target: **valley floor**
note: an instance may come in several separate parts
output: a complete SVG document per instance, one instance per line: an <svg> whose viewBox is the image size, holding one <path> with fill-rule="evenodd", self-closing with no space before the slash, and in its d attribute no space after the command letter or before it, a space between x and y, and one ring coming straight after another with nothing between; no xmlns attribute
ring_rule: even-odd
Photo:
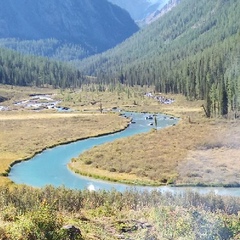
<svg viewBox="0 0 240 240"><path fill-rule="evenodd" d="M124 128L128 125L128 120L111 113L99 113L99 103L103 105L106 112L113 107L120 107L126 110L137 111L162 112L182 118L178 124L168 128L143 134L94 148L106 158L114 154L116 160L122 160L125 165L132 164L131 172L125 173L132 178L136 177L146 179L154 184L172 183L181 184L239 184L239 158L240 154L239 137L239 120L211 119L206 119L201 107L202 102L188 102L181 96L168 96L175 99L174 104L160 104L153 99L143 97L142 91L134 92L131 97L128 92L96 93L67 91L63 93L56 92L56 97L61 99L66 106L75 111L62 113L49 109L34 111L22 108L0 112L0 171L2 175L0 179L0 239L47 239L49 232L57 239L69 239L64 234L62 226L73 225L80 229L82 237L77 238L82 240L133 239L214 239L239 239L239 198L223 197L212 194L202 196L196 193L188 192L178 195L168 193L164 194L158 191L148 192L127 191L122 193L114 191L78 191L67 189L63 187L56 188L49 186L42 188L34 188L11 184L6 176L10 163L16 160L29 158L36 152L48 147L77 139L119 130ZM0 86L0 95L10 96L10 100L0 104L9 107L14 101L13 96L20 100L28 98L31 93L46 92L46 89L7 89ZM131 161L119 152L128 147L127 152L131 151ZM93 156L96 152L89 151L82 157ZM103 170L108 175L109 171ZM117 170L114 174L118 175Z"/></svg>
<svg viewBox="0 0 240 240"><path fill-rule="evenodd" d="M239 138L240 134L239 120L213 119L205 118L201 101L187 101L181 96L167 96L168 99L175 99L171 104L160 103L154 99L143 94L143 89L127 91L113 92L68 91L62 92L57 90L49 89L13 88L2 86L0 90L0 95L10 99L0 104L8 107L21 100L27 100L31 94L50 94L63 104L74 111L68 112L59 112L54 109L45 109L36 111L15 106L11 111L0 111L0 123L1 127L0 138L0 171L3 176L7 175L10 164L16 160L27 159L46 148L66 142L70 142L74 140L116 131L127 127L128 121L114 114L107 113L101 114L99 108L100 102L105 112L115 107L119 107L125 110L134 111L160 112L180 117L179 123L175 126L119 140L90 150L79 156L78 161L70 163L70 167L75 171L85 175L93 172L95 177L129 183L153 185L173 184L182 185L217 185L238 186L240 182L240 151ZM9 182L8 178L1 177L0 182ZM86 164L86 159L91 159L92 164ZM113 172L109 168L117 170Z"/></svg>
<svg viewBox="0 0 240 240"><path fill-rule="evenodd" d="M99 178L123 182L151 185L161 185L165 184L186 185L227 186L240 186L240 177L239 173L240 167L240 150L239 139L240 133L239 120L231 120L217 118L213 119L207 119L201 106L202 102L189 102L180 96L172 96L177 99L173 104L169 105L152 103L152 105L146 106L139 106L139 111L146 111L161 112L180 117L180 122L175 126L131 137L127 139L122 139L90 150L79 156L78 160L70 163L70 167L74 170L84 175L90 175L94 172ZM91 158L92 164L85 164ZM114 173L110 172L113 167L116 171Z"/></svg>

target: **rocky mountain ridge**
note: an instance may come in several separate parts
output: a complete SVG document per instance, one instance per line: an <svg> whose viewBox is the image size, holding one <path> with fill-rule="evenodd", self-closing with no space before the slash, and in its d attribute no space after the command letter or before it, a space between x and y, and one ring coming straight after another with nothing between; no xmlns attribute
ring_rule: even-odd
<svg viewBox="0 0 240 240"><path fill-rule="evenodd" d="M169 11L181 1L177 0L131 0L133 1L125 0L108 0L111 2L125 9L129 12L131 16L139 26L144 26L149 24L156 20L161 16L168 11Z"/></svg>

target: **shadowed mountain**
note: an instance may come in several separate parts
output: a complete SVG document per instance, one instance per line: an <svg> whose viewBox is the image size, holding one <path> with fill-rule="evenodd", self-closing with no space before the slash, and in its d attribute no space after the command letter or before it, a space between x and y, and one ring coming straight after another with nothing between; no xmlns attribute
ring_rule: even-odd
<svg viewBox="0 0 240 240"><path fill-rule="evenodd" d="M40 48L39 40L44 40L44 46L41 46L41 51L47 53L46 48L51 52L52 48L56 48L54 52L50 54L54 55L58 49L59 52L63 46L70 48L80 48L84 55L90 55L104 51L115 46L129 37L139 29L126 11L117 6L110 3L105 0L47 0L49 1L41 0L36 1L28 0L10 0L6 1L0 0L1 4L0 13L0 38L4 39L2 45L21 51L24 47L22 41L28 46L32 44L35 49ZM54 39L55 43L47 46L47 42ZM25 47L25 52L27 52L28 47ZM10 46L7 44L11 42Z"/></svg>

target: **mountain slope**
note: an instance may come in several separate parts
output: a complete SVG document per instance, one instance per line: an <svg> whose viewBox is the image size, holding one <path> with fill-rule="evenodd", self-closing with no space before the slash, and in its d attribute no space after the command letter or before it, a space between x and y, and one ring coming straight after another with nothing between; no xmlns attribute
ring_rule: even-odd
<svg viewBox="0 0 240 240"><path fill-rule="evenodd" d="M11 0L5 1L1 0L0 17L0 38L12 38L22 40L56 39L62 44L65 43L79 45L87 52L91 54L104 51L115 46L136 32L138 28L127 12L105 0L59 0L40 0L36 1L28 0Z"/></svg>
<svg viewBox="0 0 240 240"><path fill-rule="evenodd" d="M160 11L170 0L130 0L132 1L126 0L108 0L111 2L127 10L130 14L133 19L137 22L142 21L140 22L144 22L144 20L153 14L157 11Z"/></svg>
<svg viewBox="0 0 240 240"><path fill-rule="evenodd" d="M16 85L25 86L32 86L43 87L47 85L50 85L56 88L58 87L62 88L73 87L80 87L85 80L85 78L80 71L74 68L68 64L47 59L47 58L32 56L27 56L8 49L4 49L0 48L0 84Z"/></svg>
<svg viewBox="0 0 240 240"><path fill-rule="evenodd" d="M126 10L130 13L131 16L135 21L143 19L145 16L146 18L146 12L150 5L151 7L152 3L147 0L130 0L132 1L126 0L109 0L109 2L111 2L117 5ZM159 0L161 1L163 0Z"/></svg>
<svg viewBox="0 0 240 240"><path fill-rule="evenodd" d="M156 10L151 13L147 14L149 15L137 24L142 25L150 24L155 21L162 16L173 9L178 4L179 4L181 0L170 0L162 2L162 3Z"/></svg>
<svg viewBox="0 0 240 240"><path fill-rule="evenodd" d="M176 51L181 53L182 58L184 58L188 55L194 55L194 52L190 51L194 48L196 52L212 46L218 42L222 42L226 38L237 33L239 30L240 23L236 20L238 16L234 8L239 8L239 3L235 0L228 0L223 6L224 0L217 0L218 4L214 3L207 3L207 0L202 0L197 3L191 2L191 0L183 0L180 4L170 12L146 28L139 31L126 41L113 49L102 54L85 60L82 66L89 73L95 74L100 68L104 72L106 63L111 69L121 69L137 62L141 63L145 59L149 59L152 61L166 56L175 55ZM99 67L96 71L89 72L90 68L91 62ZM230 13L232 16L231 23L229 20Z"/></svg>
<svg viewBox="0 0 240 240"><path fill-rule="evenodd" d="M240 54L240 22L238 21L240 9L240 2L236 0L219 0L212 2L205 0L196 1L186 0L182 0L180 4L167 14L149 26L135 34L135 35L114 49L94 58L87 59L81 63L81 68L88 74L93 74L109 82L117 78L120 82L132 85L137 84L146 85L155 85L157 90L164 92L184 93L189 99L206 99L207 114L225 114L237 108L240 101L239 96L240 74L237 70L240 66L239 58Z"/></svg>

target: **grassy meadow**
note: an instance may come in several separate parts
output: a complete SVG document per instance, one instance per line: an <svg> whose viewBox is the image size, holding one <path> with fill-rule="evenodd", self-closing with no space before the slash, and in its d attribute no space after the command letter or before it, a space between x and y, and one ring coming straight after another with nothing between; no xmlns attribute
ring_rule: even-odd
<svg viewBox="0 0 240 240"><path fill-rule="evenodd" d="M239 173L240 167L239 163L240 158L239 137L239 120L215 119L207 119L201 106L204 103L200 101L188 101L182 96L170 96L167 98L175 98L175 103L168 105L164 104L160 104L155 101L147 99L137 106L129 106L124 109L140 111L160 112L180 117L180 121L176 126L154 131L144 134L140 134L126 139L122 139L96 147L84 153L69 164L70 168L77 173L98 178L133 184L154 185L174 184L179 185L185 185L238 186L240 183Z"/></svg>
<svg viewBox="0 0 240 240"><path fill-rule="evenodd" d="M109 112L114 107L132 111L143 111L167 113L181 118L177 125L156 131L155 130L111 143L96 147L73 160L70 165L74 171L104 179L139 184L159 185L171 183L182 185L189 184L233 185L239 183L238 177L239 167L239 120L213 119L205 119L201 101L188 101L182 96L167 96L175 99L175 103L168 105L158 103L152 99L144 97L144 92L150 90L137 88L120 88L103 92L98 91L95 86L86 86L80 90L65 90L21 88L0 86L0 96L9 97L8 101L0 103L4 106L11 106L16 101L28 98L31 93L52 93L56 99L62 99L62 105L72 108L74 112L60 113L55 110L34 111L20 107L14 106L12 111L0 111L0 239L8 240L37 239L71 239L69 234L63 226L73 225L82 231L74 238L82 240L152 239L156 240L179 239L185 240L206 239L240 239L240 226L239 219L240 205L239 198L218 196L213 193L202 195L190 191L183 194L156 191L148 192L140 192L133 190L123 192L107 191L70 190L63 187L56 188L49 186L40 189L19 185L11 184L6 175L10 164L16 160L23 160L48 147L74 140L115 131L125 128L128 124L127 120ZM101 103L104 113L99 112Z"/></svg>
<svg viewBox="0 0 240 240"><path fill-rule="evenodd" d="M1 175L0 180L0 184L10 181L5 176L9 169L10 164L17 160L24 160L30 158L36 153L41 151L46 148L60 144L73 141L80 139L104 134L121 130L127 126L128 122L127 120L119 117L118 115L105 113L101 114L97 111L90 113L82 111L77 111L66 113L61 113L49 110L45 110L37 112L22 108L23 107L18 108L14 106L12 111L4 111L0 112L0 171ZM11 95L11 88L3 88L0 92L7 97L14 96L14 99L10 98L9 101L2 103L6 106L13 106L11 105L15 100L27 99L28 94L45 92L44 89L18 88L13 89L14 93ZM47 92L55 91L57 90L51 90L47 89ZM56 92L56 97L58 97L58 93Z"/></svg>
<svg viewBox="0 0 240 240"><path fill-rule="evenodd" d="M0 88L0 95L10 99L0 105L13 106L11 111L0 111L1 122L0 143L1 156L0 171L4 176L10 164L16 160L26 159L45 148L66 142L119 130L127 126L127 120L119 117L115 114L110 113L111 109L116 107L129 111L137 111L157 113L164 113L180 117L179 123L175 126L123 139L96 147L86 152L77 158L72 160L69 166L76 173L102 179L133 184L152 185L174 184L183 185L224 185L237 186L240 182L240 177L238 173L240 169L239 160L240 156L239 143L239 120L207 119L204 114L201 101L188 101L181 95L170 95L165 97L175 99L173 104L160 104L155 100L143 95L152 90L147 88L127 88L120 85L114 89L106 88L102 92L97 85L87 85L79 89L72 90L21 88L6 86ZM55 110L34 111L13 105L14 102L28 98L32 93L50 93L55 99L62 100L61 104L75 111L67 113L60 113ZM102 106L103 113L99 113ZM5 181L6 177L0 180Z"/></svg>
<svg viewBox="0 0 240 240"><path fill-rule="evenodd" d="M100 178L107 178L117 181L142 184L158 185L172 183L182 185L237 185L240 183L239 174L239 164L240 152L238 139L239 137L239 126L237 122L231 122L227 123L221 120L216 125L210 120L202 121L198 123L189 123L182 120L178 125L164 129L134 136L127 139L122 139L92 149L84 153L76 159L72 160L70 167L79 171L83 174L89 175L97 173ZM125 178L126 173L129 177Z"/></svg>

